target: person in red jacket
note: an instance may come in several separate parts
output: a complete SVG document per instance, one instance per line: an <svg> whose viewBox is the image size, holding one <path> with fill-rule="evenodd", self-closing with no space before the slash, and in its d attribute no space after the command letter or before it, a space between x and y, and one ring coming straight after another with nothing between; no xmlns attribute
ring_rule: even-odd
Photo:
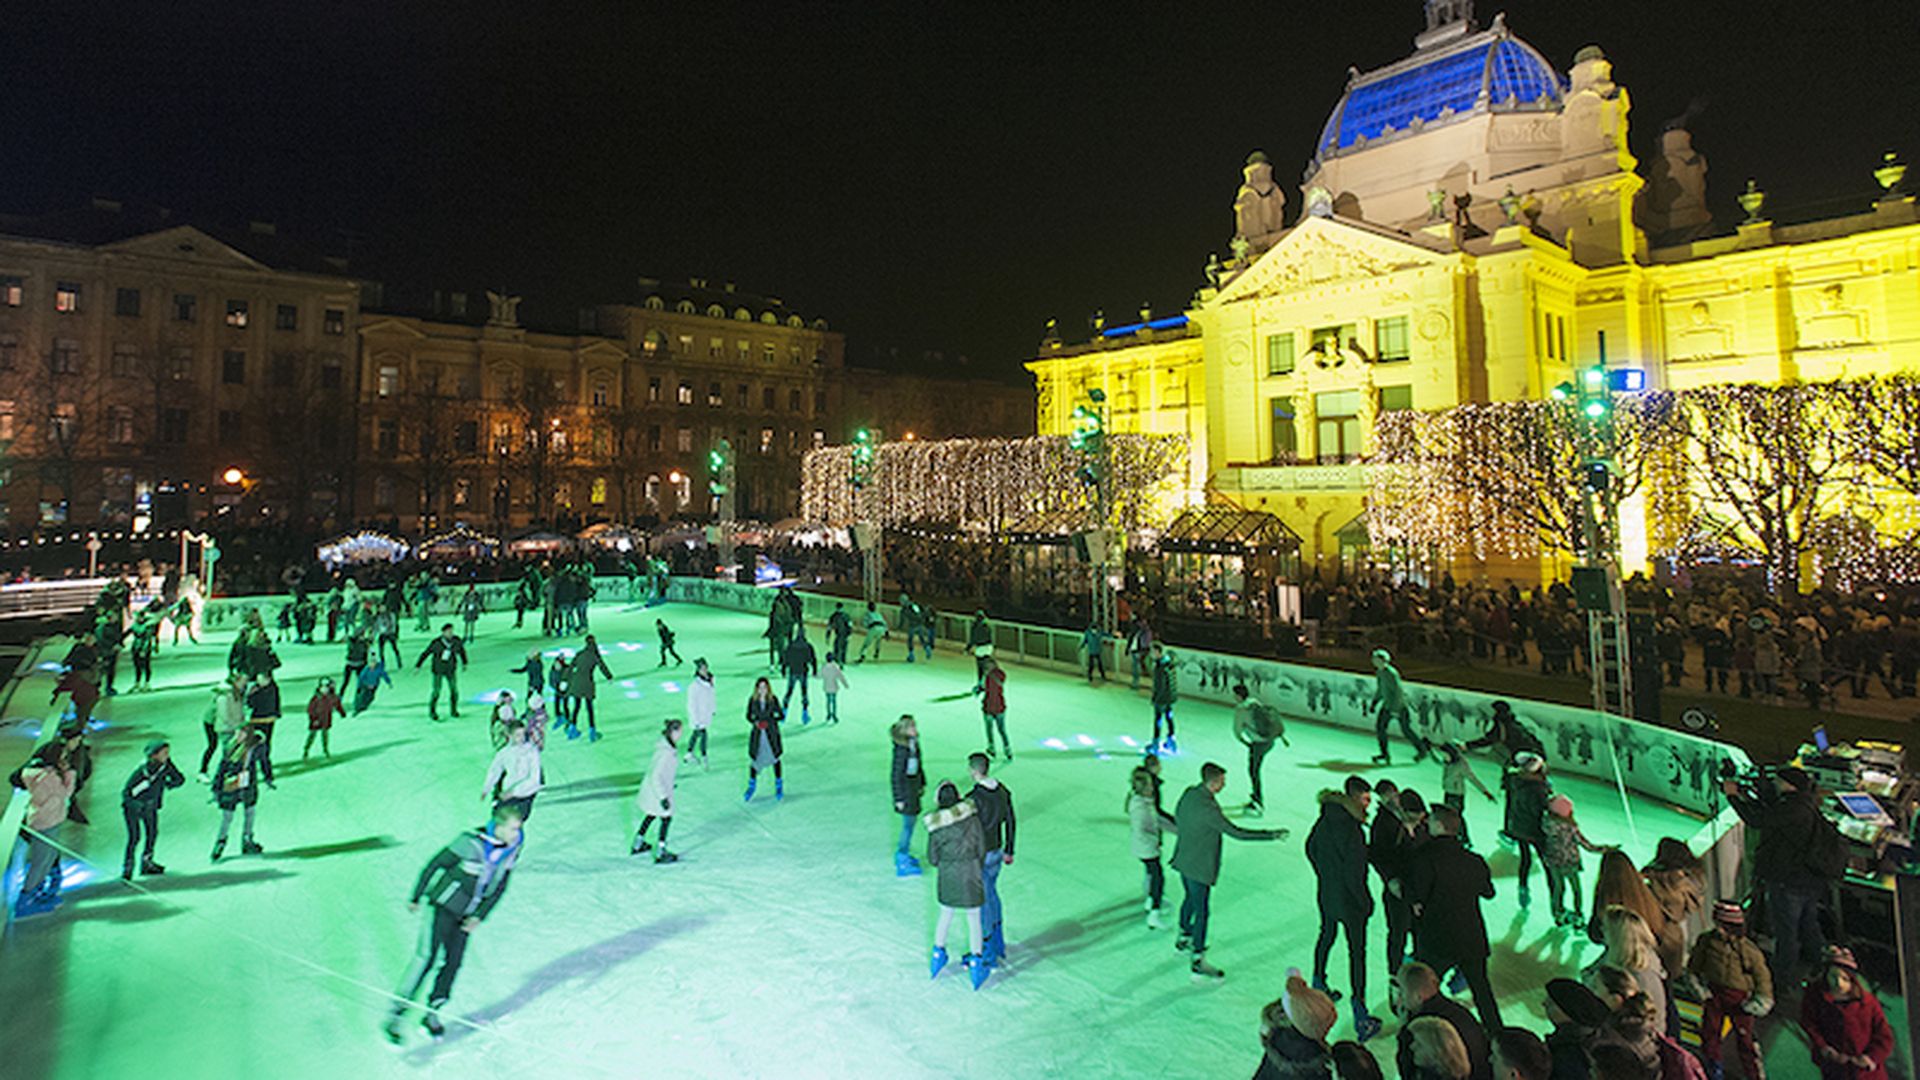
<svg viewBox="0 0 1920 1080"><path fill-rule="evenodd" d="M1878 999L1866 988L1851 950L1831 945L1826 949L1822 972L1809 984L1802 1003L1801 1022L1822 1080L1889 1080L1886 1063L1894 1047L1893 1033Z"/></svg>
<svg viewBox="0 0 1920 1080"><path fill-rule="evenodd" d="M307 705L309 728L301 759L306 761L317 736L322 746L323 755L330 760L330 730L335 714L343 717L347 714L331 678L322 677Z"/></svg>
<svg viewBox="0 0 1920 1080"><path fill-rule="evenodd" d="M981 687L983 722L986 734L986 749L990 754L993 749L994 735L997 728L1005 760L1011 760L1012 755L1004 720L1006 705L1004 692L1005 672L991 656L985 656Z"/></svg>

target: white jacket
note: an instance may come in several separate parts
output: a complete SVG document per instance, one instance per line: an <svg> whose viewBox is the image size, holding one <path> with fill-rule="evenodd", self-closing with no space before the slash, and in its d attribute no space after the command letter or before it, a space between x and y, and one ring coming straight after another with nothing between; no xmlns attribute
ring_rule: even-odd
<svg viewBox="0 0 1920 1080"><path fill-rule="evenodd" d="M213 725L217 736L224 742L247 723L247 713L244 698L235 696L226 683L214 687L205 722Z"/></svg>
<svg viewBox="0 0 1920 1080"><path fill-rule="evenodd" d="M663 735L657 741L649 768L638 794L637 803L642 813L664 818L672 816L672 799L679 758L677 748Z"/></svg>
<svg viewBox="0 0 1920 1080"><path fill-rule="evenodd" d="M498 783L500 798L522 798L537 794L542 789L540 749L532 743L524 740L517 743L509 743L496 752L489 767L482 793L492 796Z"/></svg>
<svg viewBox="0 0 1920 1080"><path fill-rule="evenodd" d="M714 682L696 676L686 690L686 706L689 723L693 729L708 729L716 710L716 688Z"/></svg>
<svg viewBox="0 0 1920 1080"><path fill-rule="evenodd" d="M1131 849L1134 856L1141 859L1156 859L1161 855L1163 824L1150 797L1129 793L1127 805L1131 824Z"/></svg>

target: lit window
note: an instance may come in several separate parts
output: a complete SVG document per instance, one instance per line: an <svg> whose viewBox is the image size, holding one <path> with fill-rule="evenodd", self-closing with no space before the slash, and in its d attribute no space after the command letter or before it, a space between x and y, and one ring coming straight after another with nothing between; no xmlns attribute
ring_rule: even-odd
<svg viewBox="0 0 1920 1080"><path fill-rule="evenodd" d="M1314 396L1318 460L1328 464L1349 462L1357 459L1361 452L1361 436L1358 417L1359 405L1359 390L1322 392Z"/></svg>
<svg viewBox="0 0 1920 1080"><path fill-rule="evenodd" d="M275 325L276 329L290 331L297 329L298 319L298 309L296 305L286 304L280 304L276 306Z"/></svg>
<svg viewBox="0 0 1920 1080"><path fill-rule="evenodd" d="M680 355L685 356L691 356L694 348L694 337L690 334L681 334L677 336L677 350Z"/></svg>
<svg viewBox="0 0 1920 1080"><path fill-rule="evenodd" d="M24 278L17 276L0 276L0 306L13 307L21 307L24 300Z"/></svg>
<svg viewBox="0 0 1920 1080"><path fill-rule="evenodd" d="M193 355L191 348L175 348L170 355L168 367L168 377L174 381L184 381L192 377Z"/></svg>
<svg viewBox="0 0 1920 1080"><path fill-rule="evenodd" d="M1267 374L1272 375L1282 375L1295 371L1295 352L1294 337L1292 333L1270 334L1266 339L1267 363Z"/></svg>
<svg viewBox="0 0 1920 1080"><path fill-rule="evenodd" d="M591 403L595 406L608 406L611 402L611 384L604 380L599 380L593 385L591 395Z"/></svg>
<svg viewBox="0 0 1920 1080"><path fill-rule="evenodd" d="M721 407L724 403L724 396L721 384L717 382L710 383L707 400L710 407Z"/></svg>
<svg viewBox="0 0 1920 1080"><path fill-rule="evenodd" d="M740 363L745 364L750 361L751 347L749 342L743 340L736 343L737 358Z"/></svg>
<svg viewBox="0 0 1920 1080"><path fill-rule="evenodd" d="M774 428L761 428L759 443L760 453L764 455L771 453L775 435Z"/></svg>
<svg viewBox="0 0 1920 1080"><path fill-rule="evenodd" d="M675 491L677 509L684 509L691 503L691 476L681 472L679 480L675 482Z"/></svg>
<svg viewBox="0 0 1920 1080"><path fill-rule="evenodd" d="M58 403L53 408L50 415L52 435L56 441L64 446L70 444L77 432L77 406L72 403Z"/></svg>
<svg viewBox="0 0 1920 1080"><path fill-rule="evenodd" d="M138 317L141 312L141 291L136 288L118 288L116 292L115 305L115 315L129 317Z"/></svg>
<svg viewBox="0 0 1920 1080"><path fill-rule="evenodd" d="M690 452L693 447L693 433L690 427L680 427L677 432L677 449L682 452Z"/></svg>
<svg viewBox="0 0 1920 1080"><path fill-rule="evenodd" d="M724 342L722 338L710 338L709 351L709 359L721 359L723 352Z"/></svg>
<svg viewBox="0 0 1920 1080"><path fill-rule="evenodd" d="M569 452L570 443L568 433L563 429L556 428L551 431L549 443L552 452L558 456L566 456Z"/></svg>
<svg viewBox="0 0 1920 1080"><path fill-rule="evenodd" d="M1271 440L1270 462L1284 464L1295 462L1298 453L1296 416L1292 396L1278 396L1270 399Z"/></svg>
<svg viewBox="0 0 1920 1080"><path fill-rule="evenodd" d="M653 355L664 349L666 342L666 336L657 329L651 329L645 334L642 345L644 354Z"/></svg>
<svg viewBox="0 0 1920 1080"><path fill-rule="evenodd" d="M826 444L826 432L821 429L815 429L812 434L812 447L817 450L824 448Z"/></svg>
<svg viewBox="0 0 1920 1080"><path fill-rule="evenodd" d="M595 505L603 505L607 502L608 484L605 477L595 477L591 482L589 501Z"/></svg>
<svg viewBox="0 0 1920 1080"><path fill-rule="evenodd" d="M465 507L471 504L472 482L470 478L456 478L453 485L453 506L458 507Z"/></svg>
<svg viewBox="0 0 1920 1080"><path fill-rule="evenodd" d="M690 381L683 380L679 383L677 393L677 402L681 405L692 405L694 401L694 387Z"/></svg>
<svg viewBox="0 0 1920 1080"><path fill-rule="evenodd" d="M1409 322L1405 315L1378 320L1375 330L1376 359L1380 362L1392 362L1410 360Z"/></svg>
<svg viewBox="0 0 1920 1080"><path fill-rule="evenodd" d="M0 440L10 440L14 438L15 432L15 402L11 400L0 400Z"/></svg>
<svg viewBox="0 0 1920 1080"><path fill-rule="evenodd" d="M245 328L249 321L249 306L248 301L241 299L230 299L226 301L225 324L230 327Z"/></svg>
<svg viewBox="0 0 1920 1080"><path fill-rule="evenodd" d="M400 368L396 365L382 365L379 369L377 385L377 393L379 397L386 398L396 396L400 391Z"/></svg>
<svg viewBox="0 0 1920 1080"><path fill-rule="evenodd" d="M55 299L55 311L63 313L77 313L80 309L81 287L79 283L62 281L56 284Z"/></svg>
<svg viewBox="0 0 1920 1080"><path fill-rule="evenodd" d="M652 377L648 379L647 398L649 402L656 403L661 400L661 395L662 387L660 378L656 377Z"/></svg>
<svg viewBox="0 0 1920 1080"><path fill-rule="evenodd" d="M771 343L765 343L763 347L762 357L764 362L773 363L776 359L776 346Z"/></svg>

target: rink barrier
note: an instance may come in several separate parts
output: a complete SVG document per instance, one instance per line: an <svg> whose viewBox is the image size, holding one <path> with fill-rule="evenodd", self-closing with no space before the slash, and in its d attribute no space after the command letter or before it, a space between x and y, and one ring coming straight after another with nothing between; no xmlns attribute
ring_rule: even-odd
<svg viewBox="0 0 1920 1080"><path fill-rule="evenodd" d="M0 837L8 838L4 863L0 863L0 901L4 901L4 911L0 911L0 928L10 926L19 887L23 883L25 843L22 832L30 802L28 792L8 785L9 798L4 810L0 810ZM7 682L4 695L0 695L0 717L6 714L23 683L34 671L50 639L37 639L22 658ZM43 718L39 736L33 744L35 748L52 738L58 728L56 712L52 718ZM7 763L0 771L0 775L10 773L17 763Z"/></svg>
<svg viewBox="0 0 1920 1080"><path fill-rule="evenodd" d="M1403 680L1414 727L1429 739L1469 742L1487 731L1494 701L1507 700L1519 721L1542 740L1554 770L1621 786L1635 794L1686 810L1702 818L1703 827L1688 841L1695 852L1704 853L1727 837L1733 816L1718 785L1723 763L1744 770L1752 764L1741 748L1696 735L1590 709ZM1232 686L1242 683L1289 718L1371 733L1375 718L1366 710L1375 692L1373 675L1180 647L1167 650L1176 660L1180 697L1233 705ZM1002 660L1084 674L1080 632L993 620L994 654ZM709 579L674 577L668 598L763 614L770 609L775 590ZM809 623L823 623L839 603L854 620L856 648L865 606L859 599L797 591ZM938 612L935 635L939 641L963 648L973 613ZM895 603L876 605L893 629L887 648L896 656L905 649ZM1130 679L1118 641L1108 641L1108 680ZM1143 732L1151 719L1148 708L1140 707Z"/></svg>
<svg viewBox="0 0 1920 1080"><path fill-rule="evenodd" d="M236 628L248 610L258 610L270 632L276 630L279 610L293 599L290 593L219 596L203 603L200 612L200 627L204 632L215 633ZM513 610L513 599L518 587L518 581L475 583L485 614ZM458 620L458 606L465 592L466 585L441 586L429 609L430 617ZM600 575L595 578L595 603L626 602L626 577L617 575ZM322 602L315 635L324 639L326 621L325 594L316 594ZM378 599L384 590L367 589L360 594ZM411 606L402 618L412 614ZM403 620L402 630L410 628ZM645 577L638 579L644 588ZM539 609L529 609L530 615Z"/></svg>

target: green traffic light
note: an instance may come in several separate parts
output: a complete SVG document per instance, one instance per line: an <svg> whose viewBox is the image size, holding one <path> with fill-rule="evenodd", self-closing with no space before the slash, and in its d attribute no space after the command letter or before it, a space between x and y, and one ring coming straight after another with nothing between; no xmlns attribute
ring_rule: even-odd
<svg viewBox="0 0 1920 1080"><path fill-rule="evenodd" d="M1585 408L1585 412L1587 416L1594 419L1598 419L1604 416L1608 410L1606 402L1596 400L1587 402Z"/></svg>

